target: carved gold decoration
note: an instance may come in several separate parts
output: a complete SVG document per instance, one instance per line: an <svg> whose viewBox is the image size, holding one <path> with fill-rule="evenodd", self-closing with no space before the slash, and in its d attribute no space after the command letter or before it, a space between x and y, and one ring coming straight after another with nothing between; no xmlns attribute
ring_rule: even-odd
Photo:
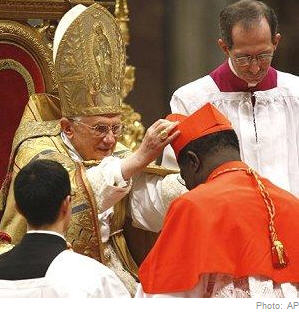
<svg viewBox="0 0 299 313"><path fill-rule="evenodd" d="M131 106L123 102L122 107L122 121L125 126L122 137L120 138L120 142L133 151L137 149L141 143L144 136L145 130L144 126L142 124L141 119L141 115L133 110ZM122 92L122 99L126 98L133 88L135 80L135 67L128 65L126 69L125 77Z"/></svg>
<svg viewBox="0 0 299 313"><path fill-rule="evenodd" d="M144 136L145 129L141 122L141 115L133 110L129 105L123 103L122 108L122 119L123 123L125 126L120 142L133 151L137 149L141 143Z"/></svg>
<svg viewBox="0 0 299 313"><path fill-rule="evenodd" d="M0 18L5 19L14 19L18 20L35 19L35 18L42 19L48 19L55 20L59 19L69 10L74 6L80 3L86 6L93 5L96 1L90 0L0 0ZM99 3L104 6L108 8L114 8L115 2L113 1L100 1Z"/></svg>
<svg viewBox="0 0 299 313"><path fill-rule="evenodd" d="M141 119L141 115L133 110L130 105L123 102L122 108L123 116L123 122L126 126L124 130L123 134L120 140L122 144L134 151L138 148L144 136L145 130L142 124ZM126 46L129 45L130 37L128 24L129 20L129 12L127 2L127 0L116 0L115 5L115 10L114 14L119 25L124 42ZM135 67L131 65L126 66L124 83L122 89L122 99L125 99L132 90L134 86L135 80Z"/></svg>
<svg viewBox="0 0 299 313"><path fill-rule="evenodd" d="M20 63L12 59L4 59L0 60L0 71L3 70L13 70L17 72L22 76L26 83L28 92L28 96L29 96L35 92L35 89L33 80L30 74L24 66Z"/></svg>
<svg viewBox="0 0 299 313"><path fill-rule="evenodd" d="M24 47L24 49L31 53L34 58L37 62L41 68L43 75L45 83L46 91L50 93L55 93L56 85L55 81L54 68L52 60L52 56L51 52L43 43L41 36L38 32L27 25L22 24L14 21L8 21L0 20L0 41L4 41L11 42L15 43Z"/></svg>
<svg viewBox="0 0 299 313"><path fill-rule="evenodd" d="M98 4L94 4L88 8L76 18L65 32L59 45L55 62L55 69L61 101L62 116L75 116L94 115L112 113L121 113L121 94L125 71L125 51L123 41L117 24L114 17L104 8Z"/></svg>
<svg viewBox="0 0 299 313"><path fill-rule="evenodd" d="M122 88L122 97L124 100L127 96L132 90L134 86L135 80L135 67L130 65L127 65L125 71L125 75L124 82Z"/></svg>
<svg viewBox="0 0 299 313"><path fill-rule="evenodd" d="M128 24L129 20L129 12L127 2L126 0L116 0L115 7L115 12L114 14L117 20L120 27L124 42L125 42L125 45L128 45L130 40Z"/></svg>
<svg viewBox="0 0 299 313"><path fill-rule="evenodd" d="M48 47L49 49L53 50L53 43L55 32L57 27L57 23L56 21L48 20L44 20L41 24L36 27L37 30L41 35L45 43Z"/></svg>

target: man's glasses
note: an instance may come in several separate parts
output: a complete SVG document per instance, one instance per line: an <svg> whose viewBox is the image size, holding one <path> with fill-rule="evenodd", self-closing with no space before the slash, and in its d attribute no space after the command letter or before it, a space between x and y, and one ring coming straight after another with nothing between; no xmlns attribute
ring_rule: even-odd
<svg viewBox="0 0 299 313"><path fill-rule="evenodd" d="M122 134L123 126L122 124L116 124L111 126L109 125L104 125L100 124L93 126L91 126L87 124L80 121L74 120L72 120L73 122L87 126L89 128L94 131L97 136L102 137L104 137L109 133L110 129L115 137L119 137Z"/></svg>
<svg viewBox="0 0 299 313"><path fill-rule="evenodd" d="M244 56L236 57L232 56L232 59L240 66L249 66L254 59L260 64L265 64L270 63L273 57L273 53L265 53L254 56Z"/></svg>

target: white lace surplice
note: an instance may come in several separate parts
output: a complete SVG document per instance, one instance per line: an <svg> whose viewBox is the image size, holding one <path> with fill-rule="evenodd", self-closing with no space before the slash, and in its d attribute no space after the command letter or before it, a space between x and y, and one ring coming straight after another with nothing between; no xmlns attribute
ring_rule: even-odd
<svg viewBox="0 0 299 313"><path fill-rule="evenodd" d="M201 278L198 284L191 290L181 292L158 294L148 294L143 291L141 284L138 285L137 292L135 297L148 298L180 297L189 298L263 298L297 298L299 295L299 288L298 284L285 283L281 284L275 284L272 280L268 280L261 277L253 277L238 279L233 279L230 275L220 274L204 274Z"/></svg>

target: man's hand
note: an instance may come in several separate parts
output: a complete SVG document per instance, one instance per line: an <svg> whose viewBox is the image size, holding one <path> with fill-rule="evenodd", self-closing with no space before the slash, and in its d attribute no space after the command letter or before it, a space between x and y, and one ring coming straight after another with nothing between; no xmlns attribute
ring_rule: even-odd
<svg viewBox="0 0 299 313"><path fill-rule="evenodd" d="M172 133L172 130L177 126L179 122L171 122L167 120L161 119L156 121L152 126L148 128L140 146L132 155L123 160L122 159L121 167L123 178L126 180L130 178L139 172L147 166L151 162L155 160L162 152L164 148L168 144L180 134L179 130L177 130Z"/></svg>

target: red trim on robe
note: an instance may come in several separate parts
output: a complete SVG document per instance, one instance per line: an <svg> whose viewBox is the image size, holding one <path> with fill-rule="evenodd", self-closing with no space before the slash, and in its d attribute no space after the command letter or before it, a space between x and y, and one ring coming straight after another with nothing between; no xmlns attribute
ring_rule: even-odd
<svg viewBox="0 0 299 313"><path fill-rule="evenodd" d="M247 165L239 161L224 163L210 175L206 183L200 185L173 201L167 213L161 233L156 243L142 264L139 270L139 276L144 292L152 294L180 292L193 289L199 281L202 274L209 273L221 273L231 275L235 278L254 276L261 276L266 277L278 283L287 282L299 282L299 247L298 243L299 233L298 223L299 217L299 199L287 192L275 186L265 179L261 178L267 189L276 207L275 227L279 238L283 243L290 261L288 267L281 269L275 269L272 264L271 247L268 228L269 224L268 211L257 187L254 179L243 171L227 172L212 179L213 175L223 170L236 167L247 168Z"/></svg>
<svg viewBox="0 0 299 313"><path fill-rule="evenodd" d="M221 92L244 92L249 91L253 92L258 91L263 91L271 89L277 87L277 71L273 67L269 67L268 72L264 79L255 86L249 88L247 82L241 79L234 74L231 70L229 66L228 61L226 61L213 71L209 74L214 81Z"/></svg>

